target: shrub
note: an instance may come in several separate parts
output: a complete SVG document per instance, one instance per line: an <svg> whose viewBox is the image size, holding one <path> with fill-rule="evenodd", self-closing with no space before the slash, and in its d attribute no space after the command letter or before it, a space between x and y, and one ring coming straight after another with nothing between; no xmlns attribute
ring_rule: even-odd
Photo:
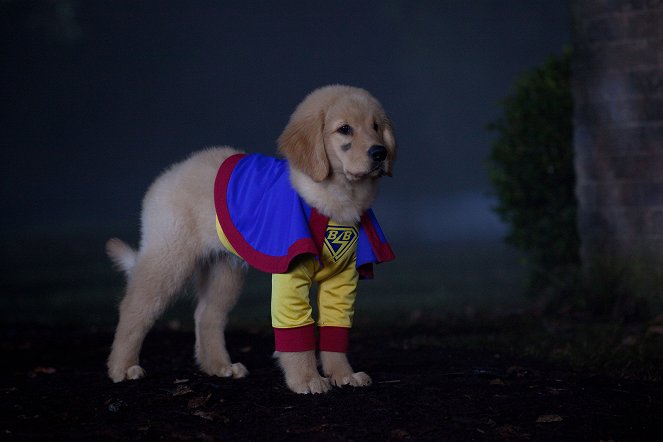
<svg viewBox="0 0 663 442"><path fill-rule="evenodd" d="M565 50L561 56L551 58L540 67L525 73L516 80L513 93L502 101L503 115L487 127L497 133L489 158L489 174L499 202L495 209L508 228L507 241L523 252L523 261L530 271L529 289L538 293L543 289L553 289L555 294L573 287L578 278L580 242L576 224L577 205L574 192L575 182L572 142L573 133L572 116L573 105L570 82L571 76L571 50Z"/></svg>

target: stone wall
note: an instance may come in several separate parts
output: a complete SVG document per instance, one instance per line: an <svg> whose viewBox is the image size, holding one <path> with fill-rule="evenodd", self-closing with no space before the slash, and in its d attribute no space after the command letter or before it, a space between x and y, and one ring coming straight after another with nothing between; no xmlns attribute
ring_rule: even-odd
<svg viewBox="0 0 663 442"><path fill-rule="evenodd" d="M573 4L575 36L573 78L576 165L579 229L582 241L581 254L584 264L591 264L597 257L611 255L629 260L638 256L663 258L663 0L575 0Z"/></svg>

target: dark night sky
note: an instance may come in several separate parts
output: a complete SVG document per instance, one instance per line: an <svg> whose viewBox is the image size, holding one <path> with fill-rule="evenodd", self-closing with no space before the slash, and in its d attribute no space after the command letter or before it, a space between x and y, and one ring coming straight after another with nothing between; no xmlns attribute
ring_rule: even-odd
<svg viewBox="0 0 663 442"><path fill-rule="evenodd" d="M499 113L498 100L507 94L515 77L570 44L570 15L566 1L535 0L357 1L301 1L258 2L246 1L39 1L7 0L0 2L2 133L1 199L4 211L0 223L4 231L27 228L74 229L137 222L142 192L162 169L203 146L227 144L269 154L295 105L312 89L333 82L364 87L376 95L395 121L400 149L395 178L384 183L378 209L384 229L398 233L414 229L427 235L476 234L500 230L490 211L485 163L492 136L484 128ZM413 224L413 212L421 213L426 221Z"/></svg>

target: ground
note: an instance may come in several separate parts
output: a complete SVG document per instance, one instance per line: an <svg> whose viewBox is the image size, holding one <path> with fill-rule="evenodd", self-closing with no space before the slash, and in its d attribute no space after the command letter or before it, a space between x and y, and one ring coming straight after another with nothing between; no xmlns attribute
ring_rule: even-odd
<svg viewBox="0 0 663 442"><path fill-rule="evenodd" d="M0 426L1 440L405 440L588 440L593 441L660 440L663 433L663 384L657 381L637 380L603 374L510 351L499 345L449 345L449 329L435 324L415 325L392 327L354 329L351 360L355 367L371 374L374 384L366 388L336 388L327 395L296 395L287 390L271 356L272 338L268 330L234 329L228 335L231 355L250 369L248 378L236 380L209 377L198 373L192 359L193 333L162 327L151 332L145 342L142 363L148 374L145 379L114 384L105 375L105 360L112 337L112 329L11 326L2 326Z"/></svg>

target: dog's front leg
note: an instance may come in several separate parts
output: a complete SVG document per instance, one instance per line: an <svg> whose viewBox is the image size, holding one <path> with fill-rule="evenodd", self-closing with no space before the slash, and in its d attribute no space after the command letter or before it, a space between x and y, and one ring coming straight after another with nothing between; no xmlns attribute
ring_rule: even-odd
<svg viewBox="0 0 663 442"><path fill-rule="evenodd" d="M364 372L354 372L348 361L345 353L337 352L321 351L320 356L322 364L323 372L330 380L333 385L340 387L346 385L357 387L369 386L372 382L371 378Z"/></svg>
<svg viewBox="0 0 663 442"><path fill-rule="evenodd" d="M310 351L294 352L277 352L275 355L278 359L285 376L286 383L293 392L301 394L311 394L326 393L331 387L328 379L320 376L316 366L315 351L310 349Z"/></svg>

